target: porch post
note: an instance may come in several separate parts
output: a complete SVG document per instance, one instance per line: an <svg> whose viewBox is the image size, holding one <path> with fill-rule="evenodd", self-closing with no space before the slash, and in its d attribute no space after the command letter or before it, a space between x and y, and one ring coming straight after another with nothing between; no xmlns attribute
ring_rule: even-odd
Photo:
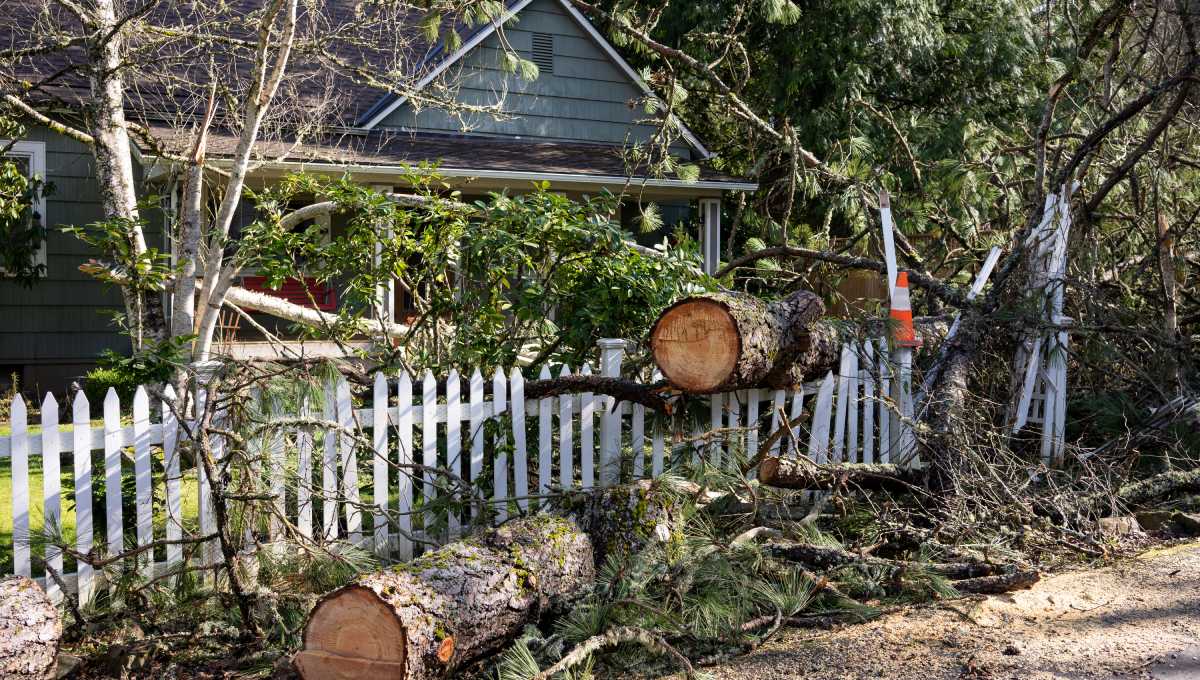
<svg viewBox="0 0 1200 680"><path fill-rule="evenodd" d="M713 274L719 269L721 246L721 198L703 198L699 200L701 223L700 241L703 257L703 269L706 274Z"/></svg>
<svg viewBox="0 0 1200 680"><path fill-rule="evenodd" d="M375 297L375 307L373 311L374 318L379 319L386 323L395 323L395 283L394 279L389 278L386 283L376 286ZM375 184L372 188L384 194L391 194L395 189L390 185ZM389 224L378 226L383 238L390 238L392 226ZM376 242L374 264L378 267L381 261L382 245Z"/></svg>

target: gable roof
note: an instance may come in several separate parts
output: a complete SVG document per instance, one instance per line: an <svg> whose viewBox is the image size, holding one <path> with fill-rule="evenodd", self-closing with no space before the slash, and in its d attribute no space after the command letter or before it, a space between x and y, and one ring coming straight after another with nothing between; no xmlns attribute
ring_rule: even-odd
<svg viewBox="0 0 1200 680"><path fill-rule="evenodd" d="M427 86L448 69L463 58L531 3L533 0L516 0L509 3L505 13L477 31L454 52L439 61L415 84L418 91ZM657 95L633 68L599 32L591 22L568 0L556 0L566 12L584 31L630 81L647 97L657 101L661 101ZM390 115L406 103L406 98L388 94L366 112L357 122L357 126L371 131ZM681 135L700 156L701 160L711 158L714 154L708 150L677 116L670 114L668 121L677 128Z"/></svg>

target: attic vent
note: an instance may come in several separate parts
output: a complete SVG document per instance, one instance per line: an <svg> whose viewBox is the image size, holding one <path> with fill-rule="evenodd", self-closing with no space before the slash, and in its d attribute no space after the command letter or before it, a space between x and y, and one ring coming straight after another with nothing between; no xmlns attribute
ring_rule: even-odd
<svg viewBox="0 0 1200 680"><path fill-rule="evenodd" d="M532 39L532 60L538 67L540 74L553 74L554 70L554 42L552 34L540 33L534 33Z"/></svg>

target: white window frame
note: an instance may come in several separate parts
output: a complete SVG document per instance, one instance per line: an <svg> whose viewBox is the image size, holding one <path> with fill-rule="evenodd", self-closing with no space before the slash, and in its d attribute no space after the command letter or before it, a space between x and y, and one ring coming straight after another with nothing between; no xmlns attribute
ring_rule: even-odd
<svg viewBox="0 0 1200 680"><path fill-rule="evenodd" d="M32 176L46 182L46 146L44 142L32 141L16 141L3 153L3 157L27 157L29 161L29 168ZM47 206L44 194L39 192L33 203L34 210L40 217L44 225L47 229L49 223L46 210ZM35 256L34 264L46 266L47 262L47 243L44 238ZM0 150L9 146L9 140L0 139ZM0 277L8 273L0 266Z"/></svg>

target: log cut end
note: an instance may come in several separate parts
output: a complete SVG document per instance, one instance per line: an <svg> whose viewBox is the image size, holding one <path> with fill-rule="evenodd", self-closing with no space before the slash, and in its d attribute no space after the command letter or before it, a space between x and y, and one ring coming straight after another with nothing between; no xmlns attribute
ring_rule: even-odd
<svg viewBox="0 0 1200 680"><path fill-rule="evenodd" d="M392 610L367 588L349 587L335 593L324 600L314 610L304 632L304 649L295 655L294 662L302 677L308 680L338 680L356 678L400 679L404 677L407 642L403 626Z"/></svg>
<svg viewBox="0 0 1200 680"><path fill-rule="evenodd" d="M10 576L0 579L0 677L8 680L35 679L56 678L57 655L62 629L56 608L40 587L31 579L21 576Z"/></svg>
<svg viewBox="0 0 1200 680"><path fill-rule="evenodd" d="M684 391L702 393L715 390L727 380L736 367L741 351L741 341L736 323L729 311L724 305L708 299L696 298L679 304L669 309L658 319L651 332L650 342L653 355L665 378L673 385Z"/></svg>

